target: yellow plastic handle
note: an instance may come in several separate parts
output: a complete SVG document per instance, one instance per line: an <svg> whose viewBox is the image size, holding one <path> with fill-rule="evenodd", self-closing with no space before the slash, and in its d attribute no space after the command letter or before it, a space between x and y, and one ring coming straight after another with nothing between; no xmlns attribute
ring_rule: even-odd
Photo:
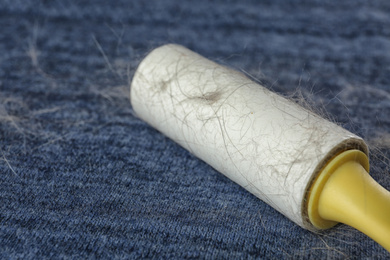
<svg viewBox="0 0 390 260"><path fill-rule="evenodd" d="M365 154L357 150L351 150L342 153L333 159L322 171L309 192L308 213L310 220L314 226L320 229L328 228L340 222L347 224L359 230L367 235L383 246L386 250L390 252L390 192L385 189L381 186L367 173L369 167L368 160Z"/></svg>

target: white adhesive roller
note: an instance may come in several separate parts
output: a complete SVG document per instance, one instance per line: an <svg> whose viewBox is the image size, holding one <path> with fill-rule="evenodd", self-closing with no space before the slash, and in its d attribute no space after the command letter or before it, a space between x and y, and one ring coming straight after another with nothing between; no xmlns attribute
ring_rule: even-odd
<svg viewBox="0 0 390 260"><path fill-rule="evenodd" d="M244 188L273 207L300 226L314 230L313 224L309 221L306 202L308 191L319 172L323 169L329 160L342 152L353 149L368 153L367 147L361 138L301 107L295 103L270 91L249 79L245 75L217 64L183 47L176 45L165 45L154 50L142 61L134 76L131 87L131 101L133 109L139 117Z"/></svg>

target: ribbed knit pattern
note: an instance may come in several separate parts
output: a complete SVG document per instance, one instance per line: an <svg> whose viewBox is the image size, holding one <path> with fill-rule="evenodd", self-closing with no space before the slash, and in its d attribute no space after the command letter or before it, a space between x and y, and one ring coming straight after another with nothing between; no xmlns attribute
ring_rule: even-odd
<svg viewBox="0 0 390 260"><path fill-rule="evenodd" d="M368 237L342 224L322 234L315 234L300 228L273 209L153 129L134 115L129 100L129 83L139 62L151 49L166 43L181 44L209 58L247 73L279 93L311 106L314 110L366 139L373 147L371 154L372 175L385 188L390 189L389 161L390 151L390 1L273 1L156 1L76 1L0 0L0 259L87 258L155 258L172 259L195 258L217 259L284 258L329 259L349 258L356 259L387 259L390 254Z"/></svg>

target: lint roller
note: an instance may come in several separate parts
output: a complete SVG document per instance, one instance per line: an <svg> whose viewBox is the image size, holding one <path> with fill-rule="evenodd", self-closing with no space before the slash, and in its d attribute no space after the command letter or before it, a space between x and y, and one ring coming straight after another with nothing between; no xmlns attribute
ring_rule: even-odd
<svg viewBox="0 0 390 260"><path fill-rule="evenodd" d="M131 103L135 112L139 117L201 159L302 227L313 231L332 227L339 222L347 224L365 233L390 251L390 193L373 180L368 173L369 167L367 146L361 138L337 125L326 120L291 101L274 93L254 82L241 73L215 63L181 46L170 44L154 49L140 64L131 83Z"/></svg>

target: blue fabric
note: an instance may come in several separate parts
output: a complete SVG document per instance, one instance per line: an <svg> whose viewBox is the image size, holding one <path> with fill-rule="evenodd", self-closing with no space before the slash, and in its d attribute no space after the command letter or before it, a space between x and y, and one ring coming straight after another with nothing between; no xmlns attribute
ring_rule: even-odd
<svg viewBox="0 0 390 260"><path fill-rule="evenodd" d="M389 163L390 145L390 1L384 1L248 1L102 1L74 1L0 0L0 258L38 259L43 258L267 258L291 258L320 259L328 258L379 259L390 258L389 253L363 234L342 224L319 235L302 229L134 116L128 97L130 80L139 62L151 49L168 42L181 44L207 57L251 74L279 93L297 98L303 96L315 110L365 138L374 148L371 153L372 174L385 188L390 189Z"/></svg>

